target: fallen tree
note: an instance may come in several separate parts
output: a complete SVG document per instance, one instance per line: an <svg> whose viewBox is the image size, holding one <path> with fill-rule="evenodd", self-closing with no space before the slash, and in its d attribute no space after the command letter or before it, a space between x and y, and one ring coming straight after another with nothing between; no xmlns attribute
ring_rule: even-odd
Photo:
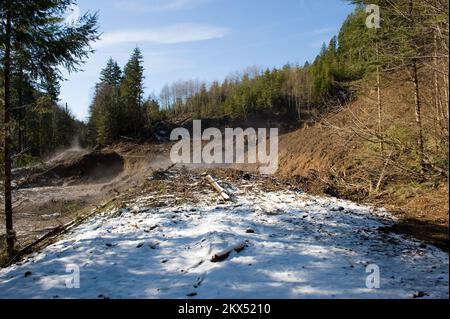
<svg viewBox="0 0 450 319"><path fill-rule="evenodd" d="M231 199L229 195L226 192L211 175L207 175L207 179L212 186L220 195L225 201L229 201Z"/></svg>
<svg viewBox="0 0 450 319"><path fill-rule="evenodd" d="M247 246L247 242L242 242L237 244L232 247L225 250L216 254L212 257L211 262L215 263L220 262L221 262L227 259L233 251L239 253L244 250Z"/></svg>

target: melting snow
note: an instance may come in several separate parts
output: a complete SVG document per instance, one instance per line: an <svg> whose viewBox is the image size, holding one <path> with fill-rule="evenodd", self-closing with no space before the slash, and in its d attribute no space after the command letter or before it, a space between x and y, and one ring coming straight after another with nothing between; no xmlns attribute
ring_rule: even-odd
<svg viewBox="0 0 450 319"><path fill-rule="evenodd" d="M388 213L337 199L316 197L293 191L267 192L255 189L235 193L233 202L211 205L211 198L218 196L204 191L202 205L181 204L175 207L151 208L145 206L149 195L137 198L128 206L133 208L106 212L77 227L54 244L31 256L22 263L0 271L0 298L189 298L289 298L411 298L416 295L432 298L449 298L448 254L435 247L398 235L383 233L378 229L394 222ZM379 289L366 288L367 265L379 266L381 280ZM211 262L212 256L244 241L248 246L240 252L232 251L223 262ZM79 267L80 288L67 289L66 283L71 280L73 265Z"/></svg>

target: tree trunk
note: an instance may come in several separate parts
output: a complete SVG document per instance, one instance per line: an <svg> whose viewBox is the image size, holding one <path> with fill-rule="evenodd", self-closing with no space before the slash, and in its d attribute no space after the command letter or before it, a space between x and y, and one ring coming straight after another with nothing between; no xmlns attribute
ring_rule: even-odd
<svg viewBox="0 0 450 319"><path fill-rule="evenodd" d="M445 107L443 108L444 110L444 115L445 119L449 120L449 84L448 79L445 75L444 78L444 103Z"/></svg>
<svg viewBox="0 0 450 319"><path fill-rule="evenodd" d="M17 113L18 117L18 148L19 152L23 152L24 148L23 138L22 121L24 120L23 111L23 106L24 108L23 101L23 70L21 65L19 65L20 71L19 69L18 84L17 90L18 98L18 109Z"/></svg>
<svg viewBox="0 0 450 319"><path fill-rule="evenodd" d="M383 133L382 114L382 108L381 95L381 91L380 84L381 86L380 75L380 68L381 67L377 66L377 94L378 114L378 127L380 142L380 152L383 157L384 149L384 138Z"/></svg>
<svg viewBox="0 0 450 319"><path fill-rule="evenodd" d="M441 100L439 84L439 76L437 71L439 67L438 58L438 52L437 37L436 32L435 30L434 37L434 71L433 69L434 77L434 97L436 117L437 125L440 131L442 128L442 119L444 116L441 103Z"/></svg>
<svg viewBox="0 0 450 319"><path fill-rule="evenodd" d="M296 99L296 107L298 115L298 121L301 122L302 122L302 111L300 98L297 92Z"/></svg>
<svg viewBox="0 0 450 319"><path fill-rule="evenodd" d="M418 76L417 61L414 61L412 66L413 70L414 97L415 99L415 114L418 133L418 137L417 141L419 158L421 171L424 172L424 144L423 133L422 120L421 109L420 90Z"/></svg>
<svg viewBox="0 0 450 319"><path fill-rule="evenodd" d="M380 153L383 158L384 150L384 140L383 125L382 121L383 119L382 112L381 89L380 65L379 56L379 46L377 42L376 49L377 59L378 63L376 72L377 74L377 94L378 116L378 127L380 142Z"/></svg>
<svg viewBox="0 0 450 319"><path fill-rule="evenodd" d="M5 208L6 233L7 249L9 255L13 254L15 238L13 226L12 196L11 181L11 131L11 83L11 20L10 13L8 10L6 15L5 39L4 68L4 95L5 99L4 104L4 163L4 186Z"/></svg>

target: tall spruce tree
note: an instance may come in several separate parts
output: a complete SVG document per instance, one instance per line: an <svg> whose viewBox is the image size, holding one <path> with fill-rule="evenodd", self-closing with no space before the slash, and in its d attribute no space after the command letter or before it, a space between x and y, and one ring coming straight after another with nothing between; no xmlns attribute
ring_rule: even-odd
<svg viewBox="0 0 450 319"><path fill-rule="evenodd" d="M124 69L124 75L120 89L120 96L121 102L124 108L124 118L123 133L138 135L144 125L144 113L143 102L144 86L143 82L145 77L144 76L143 57L139 48L135 48L130 59Z"/></svg>
<svg viewBox="0 0 450 319"><path fill-rule="evenodd" d="M77 3L72 0L36 0L32 1L14 0L1 0L0 5L0 46L4 84L3 148L4 152L4 187L7 246L9 254L13 252L15 235L13 224L12 192L11 185L11 144L12 124L11 120L12 100L12 79L13 73L18 64L19 52L21 61L27 61L26 65L21 65L22 70L28 74L31 80L48 79L50 75L61 79L60 66L64 67L70 72L77 71L84 60L91 51L89 44L98 39L96 14L87 13L80 18L78 22L70 25L64 23L64 15L72 5Z"/></svg>
<svg viewBox="0 0 450 319"><path fill-rule="evenodd" d="M96 86L96 90L94 99L91 108L90 120L91 124L95 129L95 142L101 145L112 142L117 138L121 129L123 112L119 98L119 91L122 80L122 72L116 61L110 58L107 63L106 67L101 72L100 81Z"/></svg>
<svg viewBox="0 0 450 319"><path fill-rule="evenodd" d="M122 71L120 67L116 61L114 59L110 58L107 63L106 67L101 72L100 80L102 85L106 84L114 87L119 88L121 84L123 78Z"/></svg>

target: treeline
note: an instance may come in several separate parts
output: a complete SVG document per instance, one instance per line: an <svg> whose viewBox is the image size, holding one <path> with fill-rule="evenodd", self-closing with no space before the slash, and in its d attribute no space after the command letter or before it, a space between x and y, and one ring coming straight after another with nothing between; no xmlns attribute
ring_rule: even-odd
<svg viewBox="0 0 450 319"><path fill-rule="evenodd" d="M45 88L42 83L34 83L24 74L20 71L14 72L12 79L13 84L11 92L11 103L13 106L11 112L10 135L14 166L22 166L30 163L36 159L44 157L51 154L56 150L68 147L72 145L76 139L83 143L83 138L86 134L86 125L74 117L67 105L58 104L57 96L59 89L56 83L52 84L52 88ZM3 81L0 73L0 86ZM0 120L3 121L3 112L0 116Z"/></svg>
<svg viewBox="0 0 450 319"><path fill-rule="evenodd" d="M324 43L318 57L311 63L307 62L303 65L295 64L287 64L281 69L276 68L263 70L255 66L229 76L222 82L214 81L210 85L196 80L180 81L164 87L159 98L163 110L167 110L170 116L178 116L184 114L191 114L195 117L221 117L244 118L253 113L265 113L269 115L274 113L293 114L300 121L310 120L312 116L329 111L333 107L349 101L353 96L353 91L349 84L353 81L362 79L369 73L373 71L373 64L375 55L371 47L373 43L373 35L365 23L367 15L363 6L359 5L353 14L348 17L337 37L333 37L328 44Z"/></svg>
<svg viewBox="0 0 450 319"><path fill-rule="evenodd" d="M293 114L299 121L310 120L312 115L325 112L333 106L351 98L351 90L342 82L360 78L365 74L365 70L349 68L342 62L349 53L338 47L338 41L335 36L328 45L324 45L319 55L312 65L307 62L302 66L295 64L286 64L283 68L263 70L256 66L248 68L242 72L230 75L222 82L215 81L210 84L197 80L180 81L163 87L158 97L152 96L144 99L143 92L144 71L142 53L137 47L122 71L119 65L111 58L101 72L99 82L95 88L95 93L90 109L89 126L91 130L91 142L100 144L113 142L122 136L137 137L151 133L151 123L156 120L165 119L173 119L190 116L194 118L219 118L224 117L245 119L253 113L276 114ZM363 55L355 55L353 63L363 65L367 57ZM345 40L348 29L339 36ZM363 29L358 24L355 28Z"/></svg>
<svg viewBox="0 0 450 319"><path fill-rule="evenodd" d="M8 125L13 168L31 164L40 159L50 155L57 150L69 147L76 141L87 146L87 126L73 115L67 105L58 104L59 84L56 78L51 77L38 81L31 79L29 73L22 68L20 63L13 64L11 75L10 104L10 121ZM4 113L0 111L1 130L0 134L3 142L5 133ZM4 87L4 73L0 71L0 87ZM3 167L3 157L0 157L0 167ZM2 151L4 146L2 142L0 148ZM3 172L0 175L3 179Z"/></svg>
<svg viewBox="0 0 450 319"><path fill-rule="evenodd" d="M301 66L297 64L286 64L283 68L263 70L256 66L248 68L242 72L230 75L221 82L215 81L209 84L198 80L179 81L170 85L165 85L158 96L151 96L144 99L143 92L144 69L142 53L137 47L122 71L119 65L111 58L101 72L90 111L90 141L94 144L110 143L121 137L140 137L151 134L151 122L162 119L174 119L190 117L197 118L246 118L253 113L274 114L291 114L300 121L315 119L318 114L325 113L334 106L342 104L352 98L352 91L347 83L351 81L363 78L369 69L368 63L372 58L371 50L364 50L371 42L369 31L365 25L366 14L361 6L347 20L338 37L332 38L328 45L324 44L320 53L312 64L308 62Z"/></svg>
<svg viewBox="0 0 450 319"><path fill-rule="evenodd" d="M208 84L198 80L179 81L163 87L159 97L152 96L144 100L143 93L144 68L142 54L137 48L122 72L114 60L110 60L102 72L91 108L90 128L91 143L110 143L121 137L141 137L151 134L152 122L162 119L175 120L190 118L246 118L255 113L264 114L289 114L300 122L317 120L321 115L344 105L358 95L373 91L377 92L376 129L362 129L365 125L355 125L355 133L374 144L380 158L408 153L408 158L416 160L417 165L407 168L411 171L422 173L427 172L445 174L448 155L446 151L448 136L448 0L400 0L395 2L388 0L350 0L356 7L355 11L347 17L338 35L322 46L320 53L312 63L286 65L280 69L262 69L254 67L227 77L222 82L216 81ZM411 113L415 119L414 123L387 124L385 116L383 90L389 80L407 84L411 99L405 102L411 105ZM378 5L380 12L380 22L365 9ZM424 112L434 115L424 121Z"/></svg>

